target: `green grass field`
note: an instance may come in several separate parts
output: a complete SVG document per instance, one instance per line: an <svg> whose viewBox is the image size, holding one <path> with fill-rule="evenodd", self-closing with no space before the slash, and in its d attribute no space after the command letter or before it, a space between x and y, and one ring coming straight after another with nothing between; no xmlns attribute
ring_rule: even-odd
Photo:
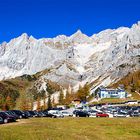
<svg viewBox="0 0 140 140"><path fill-rule="evenodd" d="M4 125L0 125L0 140L140 140L140 118L64 118L60 119L42 118L32 118L34 119L22 120L20 122L12 123Z"/></svg>

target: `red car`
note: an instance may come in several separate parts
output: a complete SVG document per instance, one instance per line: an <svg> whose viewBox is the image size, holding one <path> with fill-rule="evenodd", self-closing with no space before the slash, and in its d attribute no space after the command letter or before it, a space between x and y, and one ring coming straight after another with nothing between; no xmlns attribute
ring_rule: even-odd
<svg viewBox="0 0 140 140"><path fill-rule="evenodd" d="M96 117L109 117L109 115L105 113L101 112L97 112L99 113L96 113Z"/></svg>

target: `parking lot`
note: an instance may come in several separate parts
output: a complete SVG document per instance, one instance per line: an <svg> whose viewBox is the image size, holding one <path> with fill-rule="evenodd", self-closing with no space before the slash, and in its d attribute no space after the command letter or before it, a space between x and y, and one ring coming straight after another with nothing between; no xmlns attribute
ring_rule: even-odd
<svg viewBox="0 0 140 140"><path fill-rule="evenodd" d="M45 117L51 118L55 118L74 117L91 117L95 118L96 117L100 118L103 117L113 118L117 118L124 117L122 118L136 117L140 117L140 106L91 106L86 109L84 108L70 108L66 109L58 108L53 108L48 110L38 111L26 111L14 110L4 111L0 111L0 123L3 124L14 122L15 122L20 119L38 118Z"/></svg>

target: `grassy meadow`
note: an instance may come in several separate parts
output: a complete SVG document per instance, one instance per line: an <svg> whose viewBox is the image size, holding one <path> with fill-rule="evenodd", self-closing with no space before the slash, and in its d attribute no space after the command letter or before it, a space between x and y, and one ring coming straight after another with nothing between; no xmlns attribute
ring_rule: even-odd
<svg viewBox="0 0 140 140"><path fill-rule="evenodd" d="M31 118L33 119L21 120L19 122L6 124L7 125L0 125L0 140L140 140L140 118L64 118L60 119L44 118Z"/></svg>

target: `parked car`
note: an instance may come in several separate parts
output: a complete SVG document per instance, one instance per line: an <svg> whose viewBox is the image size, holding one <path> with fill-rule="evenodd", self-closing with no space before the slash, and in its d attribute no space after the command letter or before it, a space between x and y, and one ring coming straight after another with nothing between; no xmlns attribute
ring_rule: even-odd
<svg viewBox="0 0 140 140"><path fill-rule="evenodd" d="M36 117L42 117L42 114L40 112L36 111L33 112L36 114Z"/></svg>
<svg viewBox="0 0 140 140"><path fill-rule="evenodd" d="M62 110L64 111L60 111L63 115L65 117L69 117L73 115L68 112L69 111Z"/></svg>
<svg viewBox="0 0 140 140"><path fill-rule="evenodd" d="M96 115L96 117L109 117L109 115L105 113L101 112L97 112Z"/></svg>
<svg viewBox="0 0 140 140"><path fill-rule="evenodd" d="M38 116L35 111L28 111L31 117L37 117Z"/></svg>
<svg viewBox="0 0 140 140"><path fill-rule="evenodd" d="M19 119L25 118L29 118L28 117L23 111L17 110L10 110L13 112L17 115L18 115Z"/></svg>
<svg viewBox="0 0 140 140"><path fill-rule="evenodd" d="M140 117L140 113L135 111L136 112L133 112L129 115L132 117Z"/></svg>
<svg viewBox="0 0 140 140"><path fill-rule="evenodd" d="M112 116L117 117L129 117L129 115L125 113L119 112L117 113L116 113Z"/></svg>
<svg viewBox="0 0 140 140"><path fill-rule="evenodd" d="M9 110L10 111L6 111L6 113L16 118L16 119L20 119L18 118L20 117L13 112Z"/></svg>
<svg viewBox="0 0 140 140"><path fill-rule="evenodd" d="M96 117L96 115L97 111L95 110L90 110L89 113L89 117Z"/></svg>
<svg viewBox="0 0 140 140"><path fill-rule="evenodd" d="M89 117L89 113L85 111L76 111L75 115L77 116L75 117Z"/></svg>
<svg viewBox="0 0 140 140"><path fill-rule="evenodd" d="M0 117L0 124L3 124L4 122L4 121L2 117Z"/></svg>
<svg viewBox="0 0 140 140"><path fill-rule="evenodd" d="M17 121L16 120L16 118L10 115L5 112L0 112L0 117L2 117L4 123L13 122Z"/></svg>
<svg viewBox="0 0 140 140"><path fill-rule="evenodd" d="M63 118L64 116L60 111L56 110L49 110L48 113L53 115L57 117L58 118Z"/></svg>
<svg viewBox="0 0 140 140"><path fill-rule="evenodd" d="M23 111L25 114L26 115L29 117L34 117L28 112L30 111Z"/></svg>
<svg viewBox="0 0 140 140"><path fill-rule="evenodd" d="M76 117L76 112L78 112L78 110L74 110L73 113L73 117Z"/></svg>
<svg viewBox="0 0 140 140"><path fill-rule="evenodd" d="M39 115L37 116L41 117L45 117L46 115L41 111L40 111L36 113Z"/></svg>
<svg viewBox="0 0 140 140"><path fill-rule="evenodd" d="M57 116L53 114L48 113L48 111L43 111L43 112L45 115L45 117L56 118L57 118Z"/></svg>

